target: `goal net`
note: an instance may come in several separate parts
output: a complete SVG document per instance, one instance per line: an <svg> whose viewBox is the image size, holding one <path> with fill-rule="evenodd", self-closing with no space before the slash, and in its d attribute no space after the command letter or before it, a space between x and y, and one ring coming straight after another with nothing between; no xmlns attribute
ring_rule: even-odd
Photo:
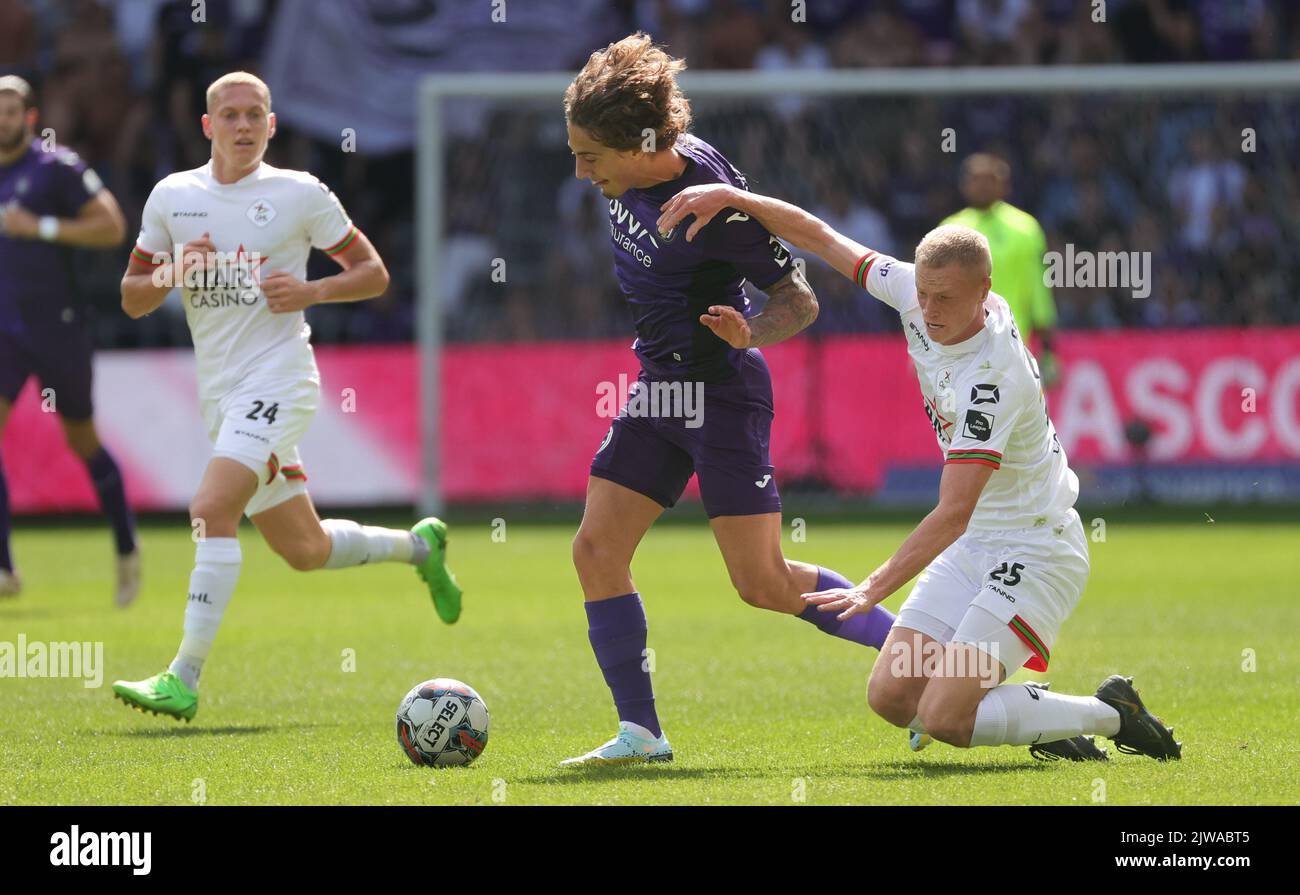
<svg viewBox="0 0 1300 895"><path fill-rule="evenodd" d="M967 204L960 189L962 161L974 152L993 152L1010 163L1010 202L1034 215L1044 230L1053 299L1063 377L1048 397L1073 461L1098 470L1097 487L1142 488L1141 471L1180 467L1182 494L1211 478L1219 495L1240 466L1243 477L1292 464L1299 374L1286 365L1300 314L1296 293L1300 194L1294 162L1300 143L1300 65L1267 63L1250 65L687 74L681 81L694 109L693 133L715 146L746 176L751 189L799 204L865 245L908 260L919 237ZM608 201L573 173L561 103L568 74L431 76L421 90L417 234L424 510L437 510L446 500L581 499L586 466L608 424L596 410L599 384L634 372L631 317L612 273ZM773 450L783 489L803 483L837 495L906 500L930 494L938 470L905 357L896 314L814 259L800 259L821 305L811 331L770 352L778 395ZM1243 417L1242 394L1251 389L1280 403ZM1141 367L1143 350L1168 363ZM875 357L888 343L893 361Z"/></svg>

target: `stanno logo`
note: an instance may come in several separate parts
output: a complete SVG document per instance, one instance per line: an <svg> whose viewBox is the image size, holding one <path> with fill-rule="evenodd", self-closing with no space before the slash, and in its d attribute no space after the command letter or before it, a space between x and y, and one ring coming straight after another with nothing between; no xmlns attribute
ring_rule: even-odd
<svg viewBox="0 0 1300 895"><path fill-rule="evenodd" d="M118 832L110 833L80 832L79 826L73 825L69 833L57 832L51 836L50 862L54 866L131 866L133 875L139 876L148 875L151 869L151 832L136 833Z"/></svg>
<svg viewBox="0 0 1300 895"><path fill-rule="evenodd" d="M909 321L909 327L916 336L927 351L931 350L929 341L923 333L919 329L914 322Z"/></svg>
<svg viewBox="0 0 1300 895"><path fill-rule="evenodd" d="M258 434L240 429L242 430L235 430L233 434L252 438L263 442L269 444L271 443L269 439Z"/></svg>

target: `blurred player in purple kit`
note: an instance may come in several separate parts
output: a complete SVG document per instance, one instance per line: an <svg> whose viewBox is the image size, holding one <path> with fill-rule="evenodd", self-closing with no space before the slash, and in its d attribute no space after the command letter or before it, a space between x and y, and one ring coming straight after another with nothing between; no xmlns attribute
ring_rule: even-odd
<svg viewBox="0 0 1300 895"><path fill-rule="evenodd" d="M72 285L72 248L108 248L121 244L127 232L124 218L114 197L75 153L63 148L47 148L33 135L38 114L29 84L13 75L0 77L0 433L25 382L35 374L43 389L51 389L68 445L84 461L102 509L113 527L117 557L116 603L124 607L134 600L140 587L140 558L135 539L134 524L117 464L98 439L92 416L92 340ZM21 586L10 551L10 506L7 482L0 462L0 597L18 595Z"/></svg>
<svg viewBox="0 0 1300 895"><path fill-rule="evenodd" d="M584 516L573 546L574 561L586 601L590 641L619 713L619 731L612 740L564 766L672 760L672 751L657 718L649 672L643 667L647 625L643 605L630 577L630 564L638 544L664 509L675 505L693 473L732 583L746 604L798 616L830 634L879 649L894 618L883 607L843 622L804 604L801 592L852 585L837 572L782 557L781 504L768 447L773 408L770 373L758 348L788 339L811 324L819 312L815 296L783 244L744 213L721 218L688 243L679 232L656 232L660 205L687 186L723 183L746 189L744 177L713 147L690 134L691 110L674 77L685 68L639 32L593 54L564 96L569 146L576 160L575 177L591 181L608 200L615 272L633 313L637 334L634 348L642 367L634 394L605 437L592 462ZM662 406L650 414L636 394L689 394L703 394L702 407ZM747 320L746 278L769 296L763 312Z"/></svg>

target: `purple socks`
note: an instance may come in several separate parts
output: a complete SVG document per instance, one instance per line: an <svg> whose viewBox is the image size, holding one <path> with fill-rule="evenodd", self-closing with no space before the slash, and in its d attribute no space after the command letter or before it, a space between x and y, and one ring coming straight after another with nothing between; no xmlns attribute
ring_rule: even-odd
<svg viewBox="0 0 1300 895"><path fill-rule="evenodd" d="M798 617L813 624L820 630L828 634L881 650L895 618L894 614L878 604L868 613L855 615L844 621L837 620L838 612L821 612L817 606L809 605L800 613ZM820 568L815 590L819 591L835 588L853 588L853 583L836 572L825 568Z"/></svg>
<svg viewBox="0 0 1300 895"><path fill-rule="evenodd" d="M101 508L110 521L114 534L118 555L127 555L135 549L133 516L127 503L122 479L117 465L107 450L101 447L99 453L85 463L100 502Z"/></svg>
<svg viewBox="0 0 1300 895"><path fill-rule="evenodd" d="M118 555L131 553L135 548L133 515L127 503L122 480L118 467L109 453L101 448L99 453L85 464L99 498L100 506L112 525ZM0 461L0 569L12 571L12 560L10 552L10 506L6 480L2 461Z"/></svg>
<svg viewBox="0 0 1300 895"><path fill-rule="evenodd" d="M647 624L640 593L634 592L609 599L585 602L589 625L589 638L598 663L613 697L620 720L634 723L646 728L656 737L663 734L656 714L650 673L645 668L646 658Z"/></svg>

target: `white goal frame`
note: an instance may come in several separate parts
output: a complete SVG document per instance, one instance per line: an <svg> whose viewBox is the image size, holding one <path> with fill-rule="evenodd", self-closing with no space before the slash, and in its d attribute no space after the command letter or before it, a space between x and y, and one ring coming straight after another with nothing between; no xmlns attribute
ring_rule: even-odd
<svg viewBox="0 0 1300 895"><path fill-rule="evenodd" d="M821 96L1089 93L1149 93L1300 92L1300 61L1250 63L921 69L878 69L776 72L686 72L680 82L689 97L767 97L786 94ZM441 396L440 364L443 344L443 324L439 297L441 252L445 236L443 173L445 168L443 100L450 97L497 99L553 99L556 117L562 115L561 98L574 73L532 73L430 74L423 79L417 98L416 209L417 275L416 339L418 352L421 473L417 506L422 514L441 513L445 507L439 451Z"/></svg>

